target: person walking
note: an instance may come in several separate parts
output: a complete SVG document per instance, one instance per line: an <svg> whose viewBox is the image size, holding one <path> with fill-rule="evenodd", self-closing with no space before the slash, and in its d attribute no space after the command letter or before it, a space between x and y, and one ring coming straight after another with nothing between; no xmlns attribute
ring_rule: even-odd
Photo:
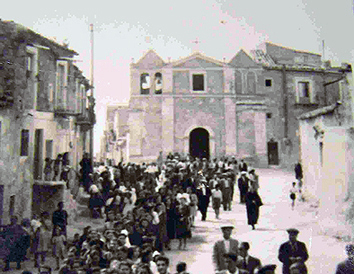
<svg viewBox="0 0 354 274"><path fill-rule="evenodd" d="M335 274L354 274L354 244L347 244L345 248L348 258L337 265Z"/></svg>
<svg viewBox="0 0 354 274"><path fill-rule="evenodd" d="M300 189L302 186L303 173L302 166L300 162L297 162L295 165L294 172L295 170L295 177L298 182L299 186Z"/></svg>
<svg viewBox="0 0 354 274"><path fill-rule="evenodd" d="M94 173L93 172L93 168L91 160L89 156L89 153L85 152L83 154L83 158L80 162L79 164L81 167L81 181L84 188L87 193L89 192L89 189L91 185L91 181L90 174Z"/></svg>
<svg viewBox="0 0 354 274"><path fill-rule="evenodd" d="M256 271L262 267L261 262L259 259L249 255L248 252L250 248L250 246L248 242L242 242L239 247L239 256L236 264L238 268L242 269L247 270L249 274L253 274L257 272Z"/></svg>
<svg viewBox="0 0 354 274"><path fill-rule="evenodd" d="M212 258L215 270L216 271L218 271L227 270L227 266L225 262L224 256L227 254L232 255L237 257L238 253L238 248L239 242L231 237L232 232L234 228L235 227L231 224L225 224L221 226L221 228L223 235L223 239L218 241L214 244L213 249Z"/></svg>
<svg viewBox="0 0 354 274"><path fill-rule="evenodd" d="M249 176L249 182L251 187L257 192L259 188L259 177L257 173L256 175L255 169L252 169L248 172Z"/></svg>
<svg viewBox="0 0 354 274"><path fill-rule="evenodd" d="M4 233L5 237L5 242L3 247L5 255L4 257L5 267L3 271L10 271L10 262L16 261L17 265L17 269L21 269L21 263L23 259L25 252L29 246L28 244L23 241L26 234L22 226L18 224L18 216L11 216L10 225L6 229ZM21 246L22 243L27 245Z"/></svg>
<svg viewBox="0 0 354 274"><path fill-rule="evenodd" d="M247 215L248 225L251 225L253 230L255 229L255 224L257 224L259 216L259 207L263 205L261 198L253 187L251 187L249 192L247 192L245 200L246 206Z"/></svg>
<svg viewBox="0 0 354 274"><path fill-rule="evenodd" d="M294 210L296 198L297 190L296 186L296 182L293 182L292 184L292 188L290 190L290 198L292 202L291 203L292 210Z"/></svg>
<svg viewBox="0 0 354 274"><path fill-rule="evenodd" d="M50 218L50 214L47 212L42 212L40 222L36 227L34 239L34 251L35 259L34 267L39 268L40 264L40 256L42 264L44 264L46 260L47 252L48 254L51 239L52 235L52 231Z"/></svg>
<svg viewBox="0 0 354 274"><path fill-rule="evenodd" d="M223 178L220 183L221 184L222 194L223 207L224 211L231 211L231 204L232 188L231 181L228 179L226 174L224 173L222 176Z"/></svg>
<svg viewBox="0 0 354 274"><path fill-rule="evenodd" d="M207 181L204 179L202 179L200 184L198 188L198 196L199 206L198 206L202 216L201 220L204 221L206 221L207 215L207 211L209 204L211 195L211 191L209 187L208 185L207 187Z"/></svg>
<svg viewBox="0 0 354 274"><path fill-rule="evenodd" d="M240 203L243 204L245 203L246 193L248 192L249 184L249 180L246 175L247 175L247 173L246 171L242 171L241 173L241 177L238 180L238 185L240 193Z"/></svg>
<svg viewBox="0 0 354 274"><path fill-rule="evenodd" d="M219 219L220 209L222 201L222 193L220 189L220 185L218 184L214 187L216 188L212 190L212 206L214 210L216 219Z"/></svg>
<svg viewBox="0 0 354 274"><path fill-rule="evenodd" d="M241 161L239 165L239 168L240 172L244 171L242 172L247 172L248 171L248 167L246 163L245 164L244 159L241 159Z"/></svg>
<svg viewBox="0 0 354 274"><path fill-rule="evenodd" d="M53 256L55 257L56 261L56 270L59 270L60 266L60 260L64 260L66 252L65 247L66 237L61 233L61 229L58 225L54 227L54 230L52 238L53 250Z"/></svg>
<svg viewBox="0 0 354 274"><path fill-rule="evenodd" d="M297 239L299 232L300 231L294 228L291 228L287 230L287 231L289 235L289 241L288 241L284 243L280 246L278 254L278 258L283 264L283 274L290 274L290 270L289 269L291 265L298 262L303 263L307 262L306 261L309 257L307 249L305 243L298 241Z"/></svg>
<svg viewBox="0 0 354 274"><path fill-rule="evenodd" d="M183 249L186 250L187 248L187 238L190 238L191 234L190 221L190 209L189 204L190 202L189 197L187 193L183 193L185 194L180 194L177 197L179 204L176 209L177 224L176 225L176 236L179 240L179 245L178 249L181 250L182 248L182 241L183 243Z"/></svg>
<svg viewBox="0 0 354 274"><path fill-rule="evenodd" d="M68 214L66 210L64 210L64 204L62 201L58 203L58 208L57 210L53 212L52 219L53 228L58 225L61 229L61 233L66 236L67 234L67 227L68 221L67 223L68 218Z"/></svg>

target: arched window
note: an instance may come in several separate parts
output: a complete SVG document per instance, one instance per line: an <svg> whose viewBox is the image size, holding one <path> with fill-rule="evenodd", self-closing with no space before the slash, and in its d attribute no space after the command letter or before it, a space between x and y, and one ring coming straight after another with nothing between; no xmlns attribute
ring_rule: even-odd
<svg viewBox="0 0 354 274"><path fill-rule="evenodd" d="M140 82L141 94L149 94L150 88L150 77L148 73L144 73L142 74L141 74L140 78Z"/></svg>
<svg viewBox="0 0 354 274"><path fill-rule="evenodd" d="M236 93L241 94L242 92L242 73L240 71L236 71L235 74L235 85L234 85Z"/></svg>
<svg viewBox="0 0 354 274"><path fill-rule="evenodd" d="M162 94L162 88L163 84L162 79L162 74L159 72L158 71L155 75L155 94Z"/></svg>
<svg viewBox="0 0 354 274"><path fill-rule="evenodd" d="M247 77L247 92L252 94L256 93L256 76L254 72L248 72Z"/></svg>

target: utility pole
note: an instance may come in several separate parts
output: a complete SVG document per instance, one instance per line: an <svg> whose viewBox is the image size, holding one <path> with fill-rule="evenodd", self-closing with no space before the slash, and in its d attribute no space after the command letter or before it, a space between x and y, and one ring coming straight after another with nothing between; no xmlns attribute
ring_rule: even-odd
<svg viewBox="0 0 354 274"><path fill-rule="evenodd" d="M94 99L94 37L93 24L90 24L91 40L90 38L91 46L91 57L90 72L91 98ZM90 155L91 161L93 164L93 159L94 149L93 151L94 143L94 125L91 125L90 132ZM93 104L89 107L93 108ZM94 113L94 111L95 110L91 109L92 112ZM90 101L93 103L93 100Z"/></svg>

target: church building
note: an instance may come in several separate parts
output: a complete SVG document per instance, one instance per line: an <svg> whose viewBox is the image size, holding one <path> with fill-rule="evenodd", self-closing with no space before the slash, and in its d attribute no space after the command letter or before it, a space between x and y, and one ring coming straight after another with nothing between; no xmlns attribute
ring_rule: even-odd
<svg viewBox="0 0 354 274"><path fill-rule="evenodd" d="M324 86L323 83L333 81L341 76L343 72L330 66L328 62L323 65L321 55L287 48L267 42L249 53L241 50L228 62L216 60L199 52L172 62L165 62L155 51L150 50L139 60L131 65L131 78L130 99L128 105L112 106L107 107L106 139L106 150L102 156L111 159L116 163L122 158L126 161L135 162L154 162L161 151L164 157L171 152L209 159L234 156L238 159L244 159L256 167L266 167L270 165L278 165L291 168L299 158L299 141L297 117L302 113L334 102L340 97L338 84Z"/></svg>

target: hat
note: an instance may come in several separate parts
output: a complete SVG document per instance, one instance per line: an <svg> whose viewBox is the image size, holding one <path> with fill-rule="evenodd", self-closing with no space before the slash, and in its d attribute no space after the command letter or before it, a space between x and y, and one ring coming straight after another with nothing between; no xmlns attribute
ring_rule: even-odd
<svg viewBox="0 0 354 274"><path fill-rule="evenodd" d="M273 271L275 270L277 266L273 264L269 264L271 265L266 265L259 269L258 274L263 274L267 272L265 271Z"/></svg>
<svg viewBox="0 0 354 274"><path fill-rule="evenodd" d="M286 230L288 231L287 232L290 234L296 234L296 236L299 232L299 230L295 228L290 228Z"/></svg>
<svg viewBox="0 0 354 274"><path fill-rule="evenodd" d="M126 229L125 229L121 230L121 232L119 233L119 237L121 235L125 235L123 236L127 237L129 233L128 232Z"/></svg>
<svg viewBox="0 0 354 274"><path fill-rule="evenodd" d="M161 255L161 253L157 251L154 251L152 255L152 257L156 257L155 256Z"/></svg>
<svg viewBox="0 0 354 274"><path fill-rule="evenodd" d="M226 224L224 224L219 227L222 229L224 229L229 228L234 229L234 226L232 224L228 223Z"/></svg>

